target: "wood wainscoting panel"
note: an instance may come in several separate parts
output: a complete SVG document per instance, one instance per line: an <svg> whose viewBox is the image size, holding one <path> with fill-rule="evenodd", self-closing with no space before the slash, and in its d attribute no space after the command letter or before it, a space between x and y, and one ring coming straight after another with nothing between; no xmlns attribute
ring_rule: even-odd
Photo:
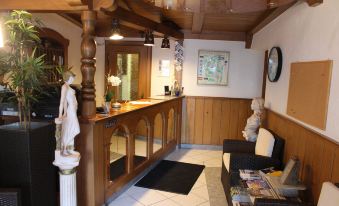
<svg viewBox="0 0 339 206"><path fill-rule="evenodd" d="M252 113L250 107L252 99L243 99L212 97L202 97L186 96L186 109L184 133L185 135L182 140L182 143L187 144L221 145L222 145L223 139L243 139L242 132L246 124L247 119Z"/></svg>
<svg viewBox="0 0 339 206"><path fill-rule="evenodd" d="M326 181L339 182L339 144L330 139L307 128L279 114L269 110L267 110L266 117L266 123L265 127L271 130L285 140L284 162L287 163L288 159L295 155L301 160L301 166L300 177L302 181L308 188L306 195L307 200L316 204L320 194L322 183Z"/></svg>

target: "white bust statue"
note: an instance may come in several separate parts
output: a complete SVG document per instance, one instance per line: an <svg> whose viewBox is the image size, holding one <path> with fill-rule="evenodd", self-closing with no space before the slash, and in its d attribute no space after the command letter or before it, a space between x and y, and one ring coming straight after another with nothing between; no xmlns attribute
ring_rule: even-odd
<svg viewBox="0 0 339 206"><path fill-rule="evenodd" d="M68 156L74 154L79 154L74 151L74 139L80 132L80 128L77 115L77 110L78 104L76 99L75 92L70 86L73 82L76 76L70 71L66 71L63 75L64 83L61 89L61 96L59 110L59 116L55 120L56 125L61 124L61 128L60 149L60 154L63 156Z"/></svg>
<svg viewBox="0 0 339 206"><path fill-rule="evenodd" d="M247 123L245 128L243 132L242 130L243 136L248 141L255 142L257 138L257 132L262 120L262 118L264 107L264 99L260 98L255 98L252 100L251 109L255 112L247 119Z"/></svg>

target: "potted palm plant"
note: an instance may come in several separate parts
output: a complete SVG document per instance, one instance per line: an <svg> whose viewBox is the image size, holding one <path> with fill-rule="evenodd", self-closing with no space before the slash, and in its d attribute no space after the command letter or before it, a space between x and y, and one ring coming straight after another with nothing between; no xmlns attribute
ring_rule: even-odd
<svg viewBox="0 0 339 206"><path fill-rule="evenodd" d="M44 55L38 56L35 55L37 45L40 41L37 29L38 21L32 18L31 14L25 11L19 11L13 10L5 23L5 30L7 30L8 41L6 45L7 49L0 52L0 76L3 75L7 78L7 84L10 90L12 90L15 94L19 113L20 125L26 128L30 123L31 104L37 100L35 95L41 92L41 87L45 82L45 75L44 71L45 67L44 62Z"/></svg>
<svg viewBox="0 0 339 206"><path fill-rule="evenodd" d="M25 205L30 206L56 205L56 170L53 166L55 144L54 131L54 126L46 122L35 122L31 124L31 106L37 99L37 95L41 93L41 89L46 79L44 59L44 55L40 56L36 56L36 49L40 39L38 33L37 26L38 22L33 18L31 14L25 11L12 11L7 18L4 24L4 28L6 39L6 47L0 50L0 76L4 75L3 83L15 94L15 99L18 105L20 123L16 123L0 126L0 187L11 187L21 189L21 200Z"/></svg>

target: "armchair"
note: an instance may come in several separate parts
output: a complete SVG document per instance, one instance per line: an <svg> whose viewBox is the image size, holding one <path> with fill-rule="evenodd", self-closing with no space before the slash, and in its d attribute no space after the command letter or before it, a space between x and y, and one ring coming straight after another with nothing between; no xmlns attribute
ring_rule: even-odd
<svg viewBox="0 0 339 206"><path fill-rule="evenodd" d="M229 205L232 205L232 199L229 192L231 187L239 185L239 169L248 169L257 170L270 167L274 167L280 169L282 165L283 152L284 148L284 140L266 129L260 128L257 142L251 142L239 140L224 140L223 147L223 159L222 166L221 179L228 202ZM267 205L267 202L261 201L256 204L259 205ZM280 202L274 205L276 205L283 204Z"/></svg>
<svg viewBox="0 0 339 206"><path fill-rule="evenodd" d="M251 142L239 140L224 140L223 147L223 165L228 172L233 171L237 172L241 169L248 169L257 170L269 167L274 167L280 169L282 165L282 161L284 146L284 140L266 129L260 128L257 142Z"/></svg>

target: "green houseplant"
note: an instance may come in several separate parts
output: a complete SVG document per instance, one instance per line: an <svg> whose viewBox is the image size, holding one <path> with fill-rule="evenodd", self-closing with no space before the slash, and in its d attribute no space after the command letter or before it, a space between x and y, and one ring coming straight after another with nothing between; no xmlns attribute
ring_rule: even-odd
<svg viewBox="0 0 339 206"><path fill-rule="evenodd" d="M37 45L40 41L38 34L37 26L39 22L33 18L31 14L25 11L21 11L13 10L4 23L8 38L6 45L8 48L0 52L0 76L4 75L6 80L4 80L8 86L15 94L19 113L20 125L26 128L30 125L31 104L37 100L36 95L41 92L41 87L46 81L44 69L45 69L44 60L44 55L38 56L35 55Z"/></svg>

